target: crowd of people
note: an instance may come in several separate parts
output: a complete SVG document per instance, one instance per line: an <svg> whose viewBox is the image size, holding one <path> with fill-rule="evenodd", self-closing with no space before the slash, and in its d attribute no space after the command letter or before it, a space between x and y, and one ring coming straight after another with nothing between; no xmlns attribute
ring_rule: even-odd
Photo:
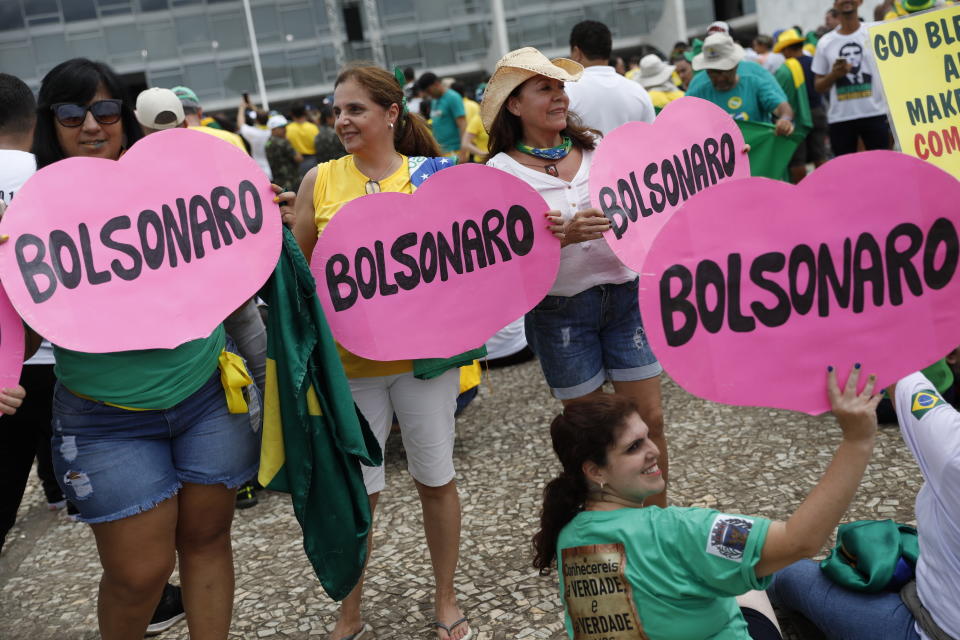
<svg viewBox="0 0 960 640"><path fill-rule="evenodd" d="M580 22L571 30L569 58L550 59L530 46L502 56L489 79L470 90L455 79L354 63L339 73L331 96L267 112L243 95L234 113L209 115L189 87L149 88L130 101L116 73L104 64L80 58L60 63L45 76L36 99L22 80L0 73L0 201L12 201L33 172L75 156L117 160L143 137L180 126L209 134L250 155L273 183L281 215L307 261L329 222L350 200L381 192L412 193L435 173L459 162L479 162L517 177L538 192L548 205L544 222L560 246L560 270L548 294L530 311L490 339L486 357L507 365L535 355L560 412L549 427L561 471L544 489L539 531L534 536L533 565L548 574L555 566L570 638L781 638L769 597L812 620L829 638L960 638L960 476L960 414L954 409L956 353L882 391L859 365L839 371L825 361L825 390L841 429L842 441L818 484L787 521L668 505L669 458L661 395L661 367L647 340L637 301L639 276L619 261L604 239L611 222L589 202L590 168L602 138L626 122L653 122L664 107L687 95L709 100L738 120L769 124L770 136L799 138L788 176L794 183L832 156L892 147L892 137L859 0L836 0L815 31L792 27L741 45L724 22L713 23L703 38L677 44L671 54L614 58L610 28L596 21ZM52 345L29 329L21 385L0 390L0 428L9 435L0 460L0 547L14 520L35 457L47 503L92 526L102 567L98 604L99 631L105 640L127 640L162 631L185 616L193 639L227 639L233 607L233 563L230 532L234 509L255 505L267 341L263 307L248 299L208 336L174 348L87 354ZM464 365L480 351L452 358L423 375L423 360L373 361L337 346L354 405L383 449L392 427L398 426L423 514L424 532L433 568L436 635L441 640L467 640L477 633L457 599L455 580L460 548L461 510L454 465L455 415L464 402ZM922 555L904 593L858 594L835 585L811 562L846 513L872 453L879 418L897 422L927 482L916 501ZM372 630L362 615L363 577L342 604L330 640L362 640ZM876 8L887 19L940 6L932 0L896 0ZM372 513L386 481L383 465L361 467ZM226 401L224 386L242 389L242 408ZM177 562L181 586L167 583Z"/></svg>

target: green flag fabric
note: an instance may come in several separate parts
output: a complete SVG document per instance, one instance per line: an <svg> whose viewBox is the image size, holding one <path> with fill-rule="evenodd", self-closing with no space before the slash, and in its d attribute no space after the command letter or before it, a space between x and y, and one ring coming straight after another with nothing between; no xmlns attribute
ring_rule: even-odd
<svg viewBox="0 0 960 640"><path fill-rule="evenodd" d="M752 177L765 177L773 179L786 181L789 163L798 146L804 139L806 134L796 131L788 137L776 136L774 124L736 120L746 142L751 148L749 154Z"/></svg>
<svg viewBox="0 0 960 640"><path fill-rule="evenodd" d="M291 232L284 228L283 248L277 267L259 295L270 305L267 323L267 377L264 398L264 421L259 482L266 488L290 493L295 514L302 528L305 551L324 590L334 600L343 600L357 583L363 571L372 518L359 464L374 465L382 464L382 451L367 424L359 418L330 330L317 297L314 277Z"/></svg>
<svg viewBox="0 0 960 640"><path fill-rule="evenodd" d="M910 578L918 560L920 552L916 529L887 519L882 521L864 520L845 523L837 529L837 545L820 564L821 569L830 580L848 589L869 593L877 593L892 586L898 590L905 578L897 575L901 559L911 568Z"/></svg>

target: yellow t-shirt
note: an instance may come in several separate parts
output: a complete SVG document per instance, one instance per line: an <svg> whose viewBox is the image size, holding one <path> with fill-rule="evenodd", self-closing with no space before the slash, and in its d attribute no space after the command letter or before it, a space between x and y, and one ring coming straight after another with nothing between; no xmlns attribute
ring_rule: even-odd
<svg viewBox="0 0 960 640"><path fill-rule="evenodd" d="M187 128L210 134L237 147L247 155L247 149L242 140L238 135L222 129L218 129L206 126L191 126Z"/></svg>
<svg viewBox="0 0 960 640"><path fill-rule="evenodd" d="M348 155L341 158L318 165L313 197L315 212L315 220L319 236L333 216L348 202L366 194L365 185L369 179L356 168L352 155ZM390 361L377 361L365 359L346 350L338 342L337 346L347 378L378 377L405 373L412 370L412 360ZM414 189L410 179L407 157L401 155L402 161L400 168L391 175L379 181L382 192L412 193Z"/></svg>
<svg viewBox="0 0 960 640"><path fill-rule="evenodd" d="M478 114L467 120L466 132L474 135L473 144L486 154L489 150L489 136L482 123L481 117ZM475 155L473 159L477 162L485 162L485 158L480 158Z"/></svg>
<svg viewBox="0 0 960 640"><path fill-rule="evenodd" d="M319 132L319 128L311 122L306 121L304 122L289 122L286 126L286 137L298 154L305 155L315 155L316 151L314 141L315 137Z"/></svg>
<svg viewBox="0 0 960 640"><path fill-rule="evenodd" d="M658 113L669 103L677 99L684 97L685 93L681 90L671 91L654 90L649 90L648 93L654 106Z"/></svg>
<svg viewBox="0 0 960 640"><path fill-rule="evenodd" d="M469 123L472 117L480 115L480 104L469 98L464 97L463 99L465 114L465 122Z"/></svg>

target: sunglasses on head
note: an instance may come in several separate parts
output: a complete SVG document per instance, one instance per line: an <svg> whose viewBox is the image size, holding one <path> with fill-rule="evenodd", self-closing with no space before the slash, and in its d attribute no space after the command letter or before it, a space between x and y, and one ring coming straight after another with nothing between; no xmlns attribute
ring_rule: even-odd
<svg viewBox="0 0 960 640"><path fill-rule="evenodd" d="M99 124L106 125L114 124L120 121L122 113L121 108L122 100L116 99L104 99L85 105L73 103L59 103L51 105L51 109L59 123L65 127L80 127L84 122L88 110Z"/></svg>

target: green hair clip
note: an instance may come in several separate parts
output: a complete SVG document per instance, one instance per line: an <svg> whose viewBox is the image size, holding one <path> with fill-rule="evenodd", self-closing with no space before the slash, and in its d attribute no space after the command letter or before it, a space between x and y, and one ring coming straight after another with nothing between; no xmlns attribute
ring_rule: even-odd
<svg viewBox="0 0 960 640"><path fill-rule="evenodd" d="M395 66L394 71L394 76L402 91L405 84L406 80L405 76L402 70L399 66ZM404 95L402 99L402 112L405 114L409 113L406 96Z"/></svg>

